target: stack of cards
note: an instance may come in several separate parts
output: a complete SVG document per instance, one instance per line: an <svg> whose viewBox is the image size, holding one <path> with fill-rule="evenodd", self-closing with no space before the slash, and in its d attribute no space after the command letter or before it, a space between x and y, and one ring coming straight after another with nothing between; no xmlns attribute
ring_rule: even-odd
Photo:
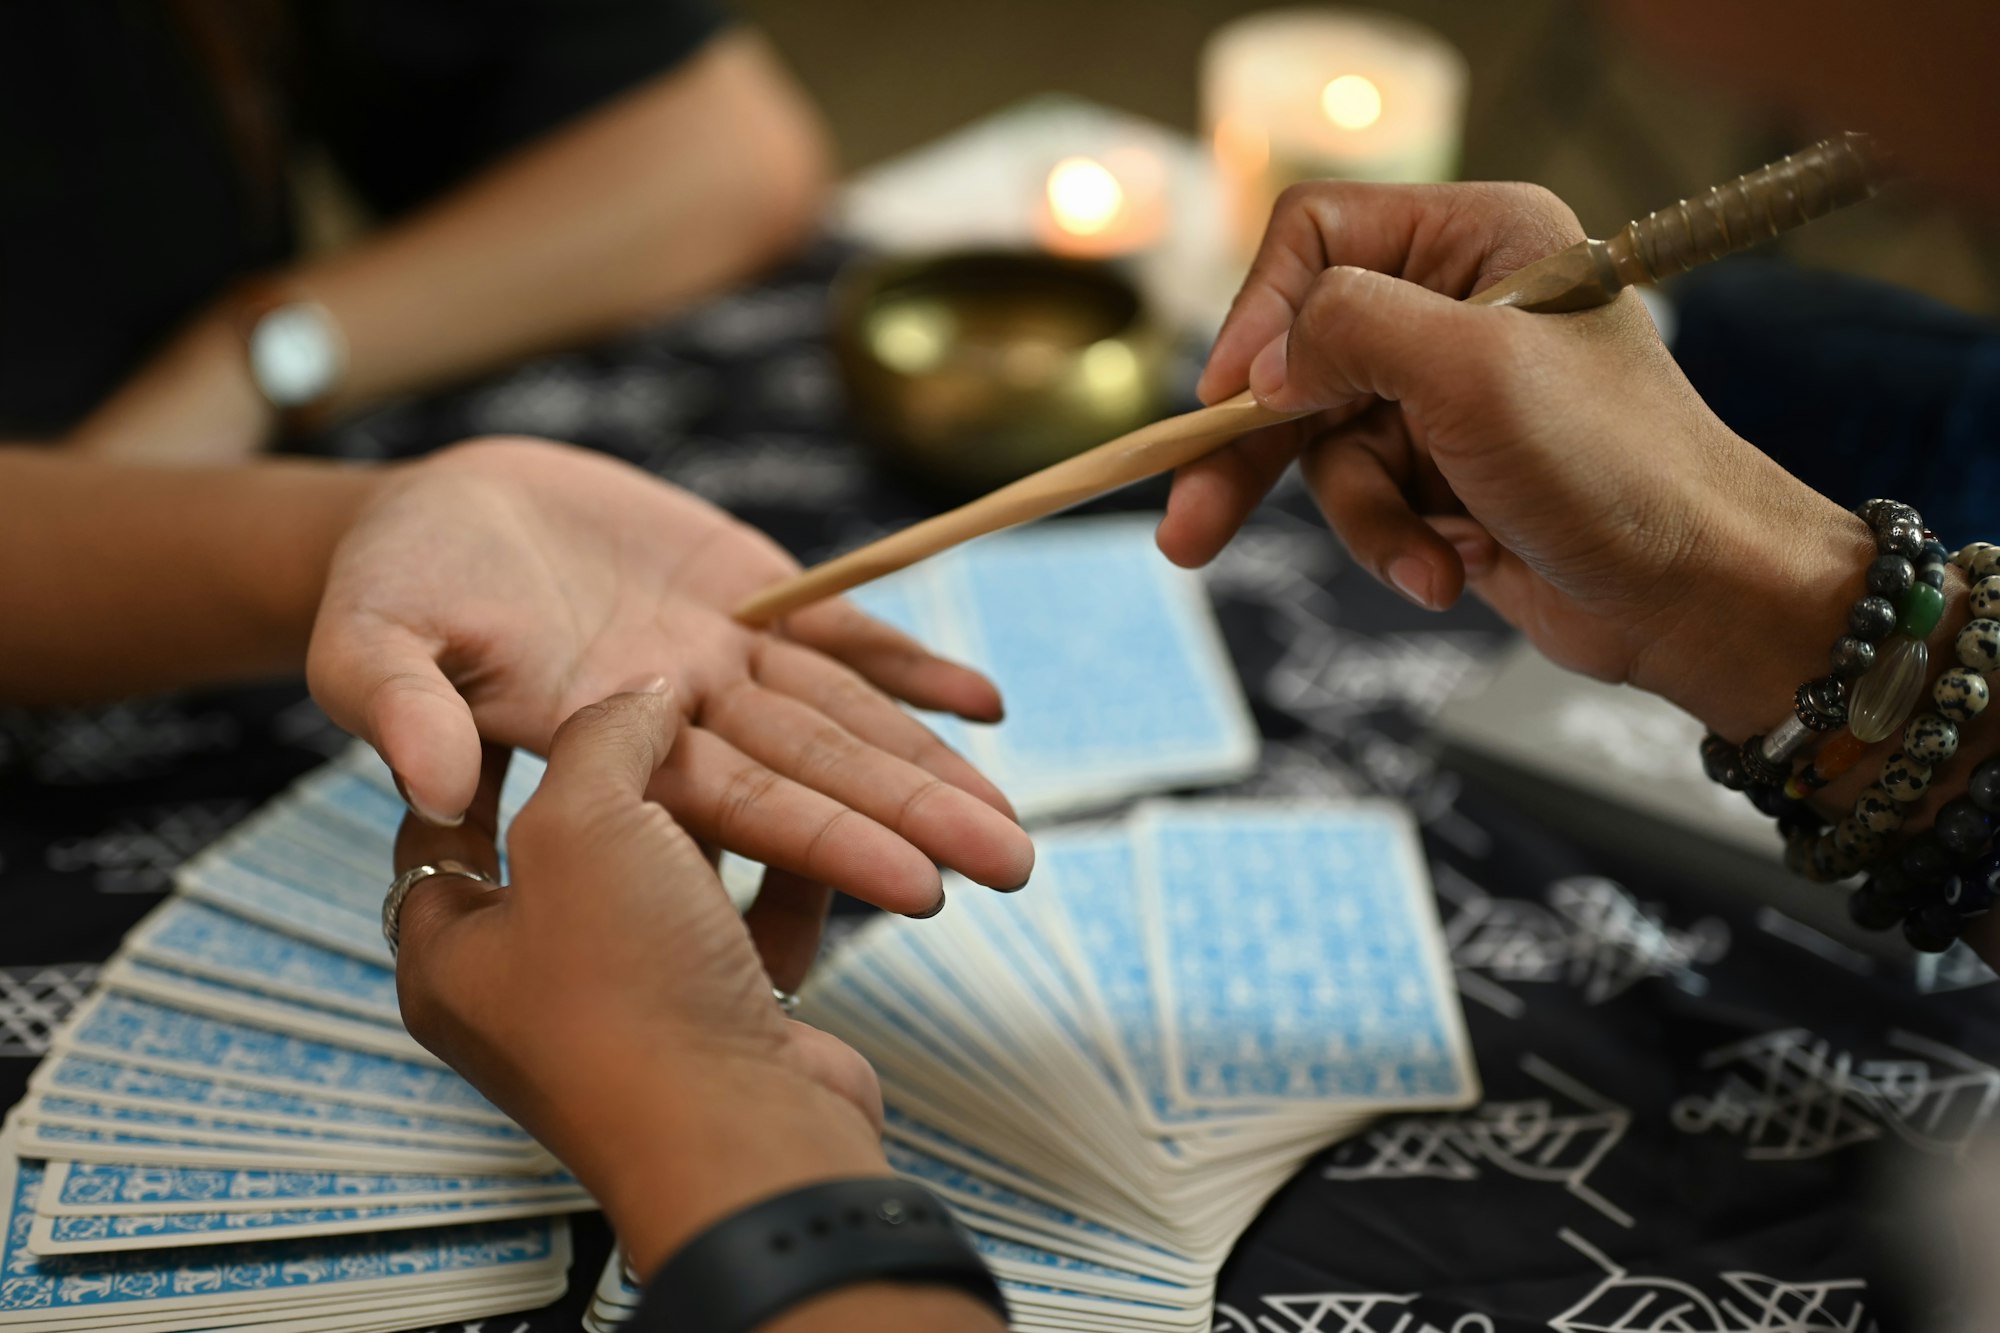
<svg viewBox="0 0 2000 1333"><path fill-rule="evenodd" d="M1005 533L961 547L853 594L853 601L949 658L970 663L993 677L1007 703L1007 721L997 728L970 727L953 718L927 717L925 721L1004 790L1025 819L1107 808L1133 796L1235 781L1255 769L1260 740L1199 577L1167 563L1154 547L1152 517L1122 516L1066 521Z"/></svg>
<svg viewBox="0 0 2000 1333"><path fill-rule="evenodd" d="M586 1193L527 1135L409 1038L402 1026L378 916L402 805L381 762L363 751L312 776L183 871L179 892L143 921L103 972L101 989L68 1019L0 1137L0 1196L9 1212L0 1245L0 1330L261 1328L301 1333L404 1329L543 1306L564 1291L569 1258L566 1213L591 1205ZM538 775L528 762L509 794L514 807Z"/></svg>
<svg viewBox="0 0 2000 1333"><path fill-rule="evenodd" d="M869 1057L883 1080L890 1164L955 1206L1005 1287L1017 1329L1207 1330L1216 1273L1238 1234L1307 1156L1390 1110L1459 1108L1478 1099L1478 1084L1427 877L1409 818L1395 806L1220 801L1145 805L1127 825L1043 833L1034 883L1016 897L954 883L946 913L931 922L886 918L864 930L817 971L799 1016L845 1039ZM615 1327L639 1296L613 1257L592 1307L593 1333Z"/></svg>

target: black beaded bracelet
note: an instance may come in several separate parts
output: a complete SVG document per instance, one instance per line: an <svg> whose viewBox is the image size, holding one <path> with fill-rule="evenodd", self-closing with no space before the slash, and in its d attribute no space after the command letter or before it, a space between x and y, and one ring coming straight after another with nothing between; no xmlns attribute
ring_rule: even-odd
<svg viewBox="0 0 2000 1333"><path fill-rule="evenodd" d="M1847 630L1829 650L1830 674L1803 683L1795 693L1793 712L1776 726L1737 745L1709 732L1701 746L1704 768L1710 779L1733 790L1743 790L1760 810L1777 818L1787 836L1818 831L1826 825L1804 800L1804 793L1786 791L1791 761L1821 734L1837 730L1848 721L1848 694L1877 664L1877 645L1906 619L1899 604L1921 582L1918 561L1929 553L1922 518L1914 508L1889 500L1875 499L1855 511L1874 533L1878 555L1867 571L1866 589L1849 610ZM1944 551L1938 544L1936 585L1941 586Z"/></svg>

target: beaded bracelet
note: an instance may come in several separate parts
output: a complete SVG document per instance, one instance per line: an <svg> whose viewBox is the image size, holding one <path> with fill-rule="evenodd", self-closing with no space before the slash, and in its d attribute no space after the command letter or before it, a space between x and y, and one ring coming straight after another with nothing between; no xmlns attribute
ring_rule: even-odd
<svg viewBox="0 0 2000 1333"><path fill-rule="evenodd" d="M1927 534L1917 510L1893 501L1876 498L1856 511L1874 534L1879 555L1869 568L1866 591L1849 610L1848 632L1837 639L1829 653L1831 674L1803 683L1795 694L1793 712L1776 726L1737 745L1709 732L1700 746L1704 767L1710 779L1733 790L1745 790L1757 808L1789 825L1824 824L1805 802L1806 791L1787 791L1787 766L1817 735L1840 727L1847 719L1849 691L1877 664L1877 643L1903 623L1907 609L1893 600L1907 597L1919 581L1916 559L1927 553ZM1939 587L1945 553L1941 545L1936 548ZM1850 766L1868 748L1863 744L1846 762Z"/></svg>
<svg viewBox="0 0 2000 1333"><path fill-rule="evenodd" d="M1985 673L2000 667L2000 620L1974 619L1959 632L1955 647L1959 664L1945 671L1932 686L1933 711L1918 715L1905 726L1901 745L1887 760L1875 784L1861 791L1849 816L1828 832L1788 841L1787 862L1816 880L1846 878L1883 853L1888 837L1900 829L1904 818L1901 807L1918 801L1929 789L1937 768L1957 752L1959 726L1978 716L1990 699ZM1903 855L1921 857L1911 868L1918 877L1941 882L1959 859L1978 853L1991 831L1980 812L1968 806L1980 827L1976 844L1970 840L1971 821L1966 821L1967 837L1946 836L1942 811L1934 831L1911 840ZM1890 725L1900 725L1912 707L1898 703L1903 712ZM1861 720L1858 715L1849 725L1858 734Z"/></svg>
<svg viewBox="0 0 2000 1333"><path fill-rule="evenodd" d="M1869 878L1850 900L1850 916L1866 928L1883 929L1901 920L1906 941L1919 950L1936 953L1951 946L1967 922L1988 911L2000 893L2000 857L1991 849L1996 825L2000 823L2000 759L1989 759L1973 770L1966 792L1941 807L1930 829L1913 836L1894 857L1871 867ZM1932 692L1938 711L1915 718L1905 731L1903 746L1885 767L1882 780L1858 799L1855 819L1860 819L1864 801L1873 813L1889 800L1889 812L1874 815L1893 830L1902 821L1892 802L1915 800L1929 785L1935 767L1956 754L1959 725L1979 715L1990 696L1984 674L2000 668L2000 547L1981 542L1965 546L1950 559L1973 581L1969 601L1974 618L1960 632L1954 645L1959 664L1941 675Z"/></svg>

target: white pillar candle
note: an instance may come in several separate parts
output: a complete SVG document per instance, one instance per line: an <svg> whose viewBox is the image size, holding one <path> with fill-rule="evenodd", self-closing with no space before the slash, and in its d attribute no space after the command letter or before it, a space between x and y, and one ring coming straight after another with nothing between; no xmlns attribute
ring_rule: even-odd
<svg viewBox="0 0 2000 1333"><path fill-rule="evenodd" d="M1202 108L1238 242L1246 249L1255 245L1279 192L1297 181L1331 177L1399 182L1449 180L1457 171L1466 78L1465 61L1453 47L1427 28L1399 17L1362 10L1301 8L1250 15L1218 29L1205 48L1202 65Z"/></svg>

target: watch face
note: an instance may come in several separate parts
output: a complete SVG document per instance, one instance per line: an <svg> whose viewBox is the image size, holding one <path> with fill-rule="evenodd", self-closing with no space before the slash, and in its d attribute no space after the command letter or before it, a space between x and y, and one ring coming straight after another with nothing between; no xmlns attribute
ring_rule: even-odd
<svg viewBox="0 0 2000 1333"><path fill-rule="evenodd" d="M250 367L259 389L274 406L288 408L309 404L333 390L343 369L344 348L340 333L329 312L314 303L297 303L278 308L259 320L248 339Z"/></svg>

